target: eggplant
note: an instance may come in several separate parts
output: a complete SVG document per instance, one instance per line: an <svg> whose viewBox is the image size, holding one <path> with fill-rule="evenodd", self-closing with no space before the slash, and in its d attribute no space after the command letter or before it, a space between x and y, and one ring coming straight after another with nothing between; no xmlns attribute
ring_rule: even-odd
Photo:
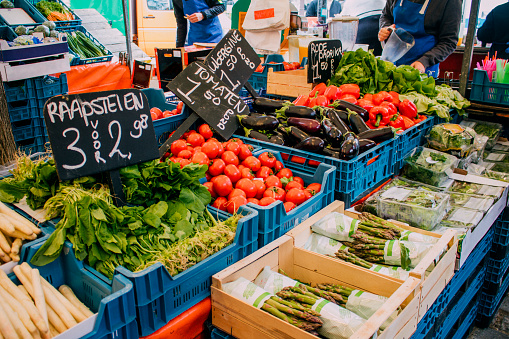
<svg viewBox="0 0 509 339"><path fill-rule="evenodd" d="M373 148L377 145L373 140L367 139L359 139L359 154L362 153L363 153Z"/></svg>
<svg viewBox="0 0 509 339"><path fill-rule="evenodd" d="M330 148L327 147L323 149L323 153L327 155L335 158L340 159L340 152L338 150L331 148Z"/></svg>
<svg viewBox="0 0 509 339"><path fill-rule="evenodd" d="M299 128L305 132L308 133L314 134L319 132L320 130L321 125L320 124L317 120L304 118L289 117L287 120L288 125L291 126L295 126Z"/></svg>
<svg viewBox="0 0 509 339"><path fill-rule="evenodd" d="M271 142L270 141L269 137L264 134L254 130L250 130L248 134L246 136L250 138L262 141L269 142Z"/></svg>
<svg viewBox="0 0 509 339"><path fill-rule="evenodd" d="M258 97L254 99L253 104L253 109L257 111L258 112L264 113L268 113L273 112L283 107L286 101L269 99L267 98Z"/></svg>
<svg viewBox="0 0 509 339"><path fill-rule="evenodd" d="M310 137L311 136L297 127L293 126L290 126L285 129L285 130L288 135L298 140L299 142L304 140Z"/></svg>
<svg viewBox="0 0 509 339"><path fill-rule="evenodd" d="M298 149L311 152L320 152L324 149L325 145L325 143L323 139L316 137L308 137L293 147L296 149Z"/></svg>
<svg viewBox="0 0 509 339"><path fill-rule="evenodd" d="M326 108L324 111L324 116L330 118L329 115L333 112L347 125L349 124L349 120L348 117L349 113L347 111L335 109L333 108Z"/></svg>
<svg viewBox="0 0 509 339"><path fill-rule="evenodd" d="M335 100L337 101L334 101L339 103L337 107L337 108L347 111L345 110L350 110L360 115L361 117L364 121L368 121L369 119L369 112L365 109L363 107L359 106L347 101L343 100Z"/></svg>
<svg viewBox="0 0 509 339"><path fill-rule="evenodd" d="M290 106L285 110L284 115L288 117L304 118L313 119L317 117L317 115L316 111L311 108L304 106Z"/></svg>
<svg viewBox="0 0 509 339"><path fill-rule="evenodd" d="M395 136L395 134L392 127L388 126L387 126L375 129L371 129L368 131L363 132L358 134L358 138L361 139L369 139L377 143L378 143L391 139Z"/></svg>
<svg viewBox="0 0 509 339"><path fill-rule="evenodd" d="M333 110L328 112L328 117L332 122L337 129L343 134L341 135L345 135L352 132L345 122L341 119L337 111Z"/></svg>
<svg viewBox="0 0 509 339"><path fill-rule="evenodd" d="M359 153L359 141L357 137L352 133L347 136L341 145L339 155L341 160L349 160L355 158Z"/></svg>
<svg viewBox="0 0 509 339"><path fill-rule="evenodd" d="M285 140L283 135L277 132L275 133L277 134L272 135L269 139L270 142L274 144L281 145L283 146L285 144Z"/></svg>
<svg viewBox="0 0 509 339"><path fill-rule="evenodd" d="M246 115L242 116L238 116L240 119L240 123L245 127L249 129L260 130L273 130L277 128L279 124L279 122L277 118L270 116L249 116Z"/></svg>
<svg viewBox="0 0 509 339"><path fill-rule="evenodd" d="M322 130L325 135L325 139L334 147L339 147L341 143L343 140L343 135L339 129L334 125L330 119L326 118L322 120Z"/></svg>
<svg viewBox="0 0 509 339"><path fill-rule="evenodd" d="M352 111L349 115L348 119L349 119L350 126L351 128L354 133L358 134L362 132L369 131L370 129L360 115Z"/></svg>

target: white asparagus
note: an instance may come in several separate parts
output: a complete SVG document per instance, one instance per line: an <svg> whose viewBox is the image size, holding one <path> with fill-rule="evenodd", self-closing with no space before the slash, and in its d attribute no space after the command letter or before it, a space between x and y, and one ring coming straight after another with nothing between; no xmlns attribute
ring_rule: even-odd
<svg viewBox="0 0 509 339"><path fill-rule="evenodd" d="M5 234L4 235L4 236L9 244L9 246L12 246L12 243L13 241L9 235Z"/></svg>
<svg viewBox="0 0 509 339"><path fill-rule="evenodd" d="M67 328L60 318L50 306L48 304L47 308L48 316L50 324L51 325L60 333L61 333L67 330Z"/></svg>
<svg viewBox="0 0 509 339"><path fill-rule="evenodd" d="M11 249L11 246L8 241L5 235L0 230L0 249L1 249L6 253L10 253Z"/></svg>
<svg viewBox="0 0 509 339"><path fill-rule="evenodd" d="M0 214L0 231L9 234L13 233L15 230L15 228L13 224L2 214Z"/></svg>
<svg viewBox="0 0 509 339"><path fill-rule="evenodd" d="M0 286L4 287L11 295L21 303L38 329L40 330L41 334L49 333L49 329L44 320L35 306L28 296L23 293L8 277L4 271L0 270Z"/></svg>
<svg viewBox="0 0 509 339"><path fill-rule="evenodd" d="M34 336L37 331L38 334L38 330L32 321L27 311L23 307L20 302L8 293L4 288L0 287L0 294L3 298L3 299L7 301L16 313L26 329Z"/></svg>
<svg viewBox="0 0 509 339"><path fill-rule="evenodd" d="M13 260L12 261L16 262L20 261L20 258L18 254L9 253L9 257Z"/></svg>
<svg viewBox="0 0 509 339"><path fill-rule="evenodd" d="M54 328L56 327L52 327L54 326L50 324L50 329L51 337L55 337L59 335L60 333Z"/></svg>
<svg viewBox="0 0 509 339"><path fill-rule="evenodd" d="M94 314L88 307L77 298L73 291L69 286L65 285L61 285L58 290L74 305L88 318Z"/></svg>
<svg viewBox="0 0 509 339"><path fill-rule="evenodd" d="M5 233L11 237L14 238L20 238L26 240L34 240L38 237L37 236L34 232L30 235L28 235L24 233L19 231L20 230L16 230L13 232L3 232Z"/></svg>
<svg viewBox="0 0 509 339"><path fill-rule="evenodd" d="M32 228L16 219L9 215L3 214L2 215L8 220L9 220L12 225L14 225L15 229L28 235L30 235L34 233L32 229Z"/></svg>
<svg viewBox="0 0 509 339"><path fill-rule="evenodd" d="M0 259L5 263L9 262L11 261L11 257L5 253L1 248L0 250Z"/></svg>
<svg viewBox="0 0 509 339"><path fill-rule="evenodd" d="M9 215L10 217L15 219L31 228L33 233L40 234L41 230L31 222L18 213L12 210L0 201L0 212L4 214Z"/></svg>
<svg viewBox="0 0 509 339"><path fill-rule="evenodd" d="M42 278L40 277L38 269L33 269L31 270L32 274L32 284L34 292L34 300L37 308L41 314L41 315L46 322L46 323L49 327L45 298L42 287L41 280Z"/></svg>
<svg viewBox="0 0 509 339"><path fill-rule="evenodd" d="M17 254L19 254L22 244L23 239L17 238L13 241L12 245L11 252Z"/></svg>
<svg viewBox="0 0 509 339"><path fill-rule="evenodd" d="M26 289L23 285L18 285L17 287L22 293L28 297L30 301L32 301L31 297L27 290ZM34 305L35 307L35 304Z"/></svg>
<svg viewBox="0 0 509 339"><path fill-rule="evenodd" d="M15 329L13 324L11 323L6 311L3 306L1 302L0 305L0 333L2 333L3 337L7 339L18 339L18 336Z"/></svg>
<svg viewBox="0 0 509 339"><path fill-rule="evenodd" d="M3 298L1 294L0 295L0 303L4 308L5 312L6 312L9 319L15 330L20 338L25 339L30 339L33 337L32 336L20 319L18 315L4 298Z"/></svg>

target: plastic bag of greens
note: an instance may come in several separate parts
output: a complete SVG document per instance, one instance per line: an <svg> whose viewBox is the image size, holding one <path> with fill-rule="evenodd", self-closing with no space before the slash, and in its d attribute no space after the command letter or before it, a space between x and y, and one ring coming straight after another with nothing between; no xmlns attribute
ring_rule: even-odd
<svg viewBox="0 0 509 339"><path fill-rule="evenodd" d="M487 136L489 139L486 145L486 149L492 149L498 140L500 136L503 127L501 124L470 119L464 119L460 124L460 125L472 128L476 133Z"/></svg>
<svg viewBox="0 0 509 339"><path fill-rule="evenodd" d="M271 293L275 294L280 291L285 287L294 287L300 285L300 282L292 279L282 274L275 272L271 270L270 266L265 266L261 272L256 278L254 282L256 285Z"/></svg>
<svg viewBox="0 0 509 339"><path fill-rule="evenodd" d="M494 203L494 199L492 197L486 196L468 194L456 193L450 193L450 204L455 207L462 207L479 211L486 212L489 210Z"/></svg>
<svg viewBox="0 0 509 339"><path fill-rule="evenodd" d="M341 241L353 242L355 240L351 237L355 232L360 222L359 220L352 218L340 213L336 212L332 212L321 219L311 226L312 231L314 232L336 240Z"/></svg>
<svg viewBox="0 0 509 339"><path fill-rule="evenodd" d="M454 155L457 157L465 157L469 155L474 148L474 142L476 135L475 131L468 127L464 127L456 124L443 123L434 126L427 136L428 146L439 151L446 152Z"/></svg>
<svg viewBox="0 0 509 339"><path fill-rule="evenodd" d="M448 180L450 175L457 164L458 160L455 156L427 148L421 147L417 147L405 158L405 165L403 169L403 176L409 179L414 180L438 187L442 186Z"/></svg>
<svg viewBox="0 0 509 339"><path fill-rule="evenodd" d="M303 249L308 250L315 253L326 255L334 257L336 252L340 250L346 250L347 248L346 246L336 240L313 232L307 241L303 248Z"/></svg>
<svg viewBox="0 0 509 339"><path fill-rule="evenodd" d="M458 207L454 207L449 210L447 214L444 218L440 223L441 226L463 228L472 228L476 226L482 219L485 214L481 211L465 208Z"/></svg>
<svg viewBox="0 0 509 339"><path fill-rule="evenodd" d="M485 196L489 196L494 197L496 201L502 196L504 189L503 187L492 186L488 185L467 182L459 181L455 181L449 190L449 192L453 192L469 194L473 194Z"/></svg>
<svg viewBox="0 0 509 339"><path fill-rule="evenodd" d="M242 277L234 281L229 283L223 284L222 288L224 292L249 304L259 309L263 306L264 302L273 296L273 295L263 289L255 284L246 279Z"/></svg>

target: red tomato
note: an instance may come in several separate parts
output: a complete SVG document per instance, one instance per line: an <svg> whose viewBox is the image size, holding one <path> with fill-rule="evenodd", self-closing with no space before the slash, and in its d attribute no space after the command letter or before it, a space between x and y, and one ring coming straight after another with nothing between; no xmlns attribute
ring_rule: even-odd
<svg viewBox="0 0 509 339"><path fill-rule="evenodd" d="M165 110L162 115L162 118L166 118L172 116L172 111Z"/></svg>
<svg viewBox="0 0 509 339"><path fill-rule="evenodd" d="M263 196L266 197L271 197L277 200L284 201L286 193L285 192L282 188L276 187L272 186L274 187L270 187L265 191Z"/></svg>
<svg viewBox="0 0 509 339"><path fill-rule="evenodd" d="M206 181L208 181L212 182L213 176L207 171L205 175Z"/></svg>
<svg viewBox="0 0 509 339"><path fill-rule="evenodd" d="M264 152L258 156L258 158L260 161L262 166L266 166L270 168L273 168L275 165L277 160L273 153L269 152Z"/></svg>
<svg viewBox="0 0 509 339"><path fill-rule="evenodd" d="M252 182L252 180L246 178L242 178L237 182L235 187L242 190L246 193L246 197L249 198L255 198L257 193L257 189L256 185Z"/></svg>
<svg viewBox="0 0 509 339"><path fill-rule="evenodd" d="M219 149L219 152L217 156L218 158L222 156L225 150L224 149L223 145L218 141L217 140L213 141L213 138L212 138L207 141L211 142L215 142Z"/></svg>
<svg viewBox="0 0 509 339"><path fill-rule="evenodd" d="M177 157L185 159L190 159L192 157L193 153L190 151L186 149L187 150L183 150L178 153Z"/></svg>
<svg viewBox="0 0 509 339"><path fill-rule="evenodd" d="M194 130L190 130L186 132L182 135L181 139L185 139L183 140L187 139L187 137L191 134L196 133L196 131Z"/></svg>
<svg viewBox="0 0 509 339"><path fill-rule="evenodd" d="M258 203L260 203L258 199L254 198L248 198L247 201L248 203L252 203L258 205L260 204Z"/></svg>
<svg viewBox="0 0 509 339"><path fill-rule="evenodd" d="M179 114L176 109L173 110L169 112L170 116L173 116Z"/></svg>
<svg viewBox="0 0 509 339"><path fill-rule="evenodd" d="M271 187L274 186L282 188L283 187L281 181L277 176L273 175L272 175L268 177L267 177L264 182L267 187Z"/></svg>
<svg viewBox="0 0 509 339"><path fill-rule="evenodd" d="M213 183L211 182L206 182L202 185L205 186L207 188L210 193L212 197L212 198L216 198L217 196L217 195L214 191L213 187Z"/></svg>
<svg viewBox="0 0 509 339"><path fill-rule="evenodd" d="M222 154L221 159L227 164L232 164L236 166L240 165L239 164L239 160L237 156L231 151L226 151Z"/></svg>
<svg viewBox="0 0 509 339"><path fill-rule="evenodd" d="M267 206L277 201L277 200L271 197L264 197L260 199L259 200L259 205L262 206Z"/></svg>
<svg viewBox="0 0 509 339"><path fill-rule="evenodd" d="M295 181L299 183L303 186L304 186L304 182L302 178L300 177L293 177L293 181Z"/></svg>
<svg viewBox="0 0 509 339"><path fill-rule="evenodd" d="M253 171L256 172L260 169L262 165L261 161L257 158L253 156L249 156L241 163L245 166L249 168Z"/></svg>
<svg viewBox="0 0 509 339"><path fill-rule="evenodd" d="M153 111L155 113L157 114L157 119L159 119L163 118L163 112L161 111L162 110L156 107L154 107L150 109L151 115Z"/></svg>
<svg viewBox="0 0 509 339"><path fill-rule="evenodd" d="M187 146L186 141L180 139L175 141L171 144L170 150L173 155L177 155L182 151L187 149Z"/></svg>
<svg viewBox="0 0 509 339"><path fill-rule="evenodd" d="M264 67L261 63L260 66L259 64L255 70L255 72L261 72L259 73L263 72Z"/></svg>
<svg viewBox="0 0 509 339"><path fill-rule="evenodd" d="M292 69L290 65L288 63L284 62L283 64L284 66L284 70L287 71Z"/></svg>
<svg viewBox="0 0 509 339"><path fill-rule="evenodd" d="M203 124L199 126L198 130L199 134L201 134L206 140L211 138L213 136L213 132L211 131L210 126L206 124Z"/></svg>
<svg viewBox="0 0 509 339"><path fill-rule="evenodd" d="M176 110L179 115L182 111L184 103L181 100L177 105Z"/></svg>
<svg viewBox="0 0 509 339"><path fill-rule="evenodd" d="M225 150L225 151L229 151L233 152L236 156L238 156L240 152L240 149L241 145L235 142L230 142L226 145Z"/></svg>
<svg viewBox="0 0 509 339"><path fill-rule="evenodd" d="M240 169L242 178L253 179L254 179L254 172L250 169L246 167L242 168L244 169ZM239 167L241 166L243 165L239 165Z"/></svg>
<svg viewBox="0 0 509 339"><path fill-rule="evenodd" d="M299 182L294 180L294 181L289 182L285 187L285 189L287 192L292 189L295 188L299 189L303 189L303 185Z"/></svg>
<svg viewBox="0 0 509 339"><path fill-rule="evenodd" d="M246 198L247 195L246 194L244 191L238 188L234 188L228 196L228 200L229 200L236 196L242 196Z"/></svg>
<svg viewBox="0 0 509 339"><path fill-rule="evenodd" d="M192 151L193 153L193 154L197 152L201 152L202 151L200 146L196 147L194 147Z"/></svg>
<svg viewBox="0 0 509 339"><path fill-rule="evenodd" d="M252 154L253 147L249 145L242 144L240 147L240 151L238 155L240 161L243 161L249 157L253 155Z"/></svg>
<svg viewBox="0 0 509 339"><path fill-rule="evenodd" d="M217 176L223 174L224 170L226 166L223 160L221 159L214 159L210 165L209 166L208 172L213 176Z"/></svg>
<svg viewBox="0 0 509 339"><path fill-rule="evenodd" d="M303 190L298 188L292 188L287 192L286 197L286 201L296 203L294 204L299 205L306 201L306 196Z"/></svg>
<svg viewBox="0 0 509 339"><path fill-rule="evenodd" d="M188 144L189 144L193 147L197 147L202 145L205 141L204 137L201 134L197 133L193 133L189 135L186 140Z"/></svg>
<svg viewBox="0 0 509 339"><path fill-rule="evenodd" d="M190 162L196 163L202 165L208 165L210 161L206 154L202 152L195 152L190 160L192 161Z"/></svg>
<svg viewBox="0 0 509 339"><path fill-rule="evenodd" d="M277 177L281 179L282 178L290 178L294 175L293 174L291 170L287 168L283 168L277 173Z"/></svg>
<svg viewBox="0 0 509 339"><path fill-rule="evenodd" d="M216 208L223 211L227 211L227 209L226 204L228 200L224 197L217 197L212 205L212 207Z"/></svg>
<svg viewBox="0 0 509 339"><path fill-rule="evenodd" d="M231 164L227 164L224 170L224 174L229 177L233 184L234 183L235 183L241 179L241 173L239 169L235 165Z"/></svg>
<svg viewBox="0 0 509 339"><path fill-rule="evenodd" d="M304 189L304 193L306 197L306 201L307 200L313 197L313 195L308 189Z"/></svg>
<svg viewBox="0 0 509 339"><path fill-rule="evenodd" d="M233 188L232 182L231 182L230 178L225 175L220 175L212 179L213 185L214 190L218 196L226 197L230 194Z"/></svg>
<svg viewBox="0 0 509 339"><path fill-rule="evenodd" d="M309 185L305 188L313 195L314 195L320 192L321 190L321 184L315 183L313 183Z"/></svg>
<svg viewBox="0 0 509 339"><path fill-rule="evenodd" d="M229 142L233 142L241 144L241 145L245 143L240 139L236 138L233 138L229 140Z"/></svg>
<svg viewBox="0 0 509 339"><path fill-rule="evenodd" d="M248 168L242 164L241 164L237 166L238 168L241 172L246 168Z"/></svg>
<svg viewBox="0 0 509 339"><path fill-rule="evenodd" d="M263 195L266 189L266 185L260 180L253 180L253 182L255 185L257 189L257 191L256 198L259 199L263 198Z"/></svg>
<svg viewBox="0 0 509 339"><path fill-rule="evenodd" d="M237 197L234 197L227 202L227 211L231 214L236 214L241 205L245 205L247 204L247 200L245 197L239 196L235 196Z"/></svg>
<svg viewBox="0 0 509 339"><path fill-rule="evenodd" d="M178 161L180 164L180 168L182 168L190 164L192 162L188 159L184 159L182 158Z"/></svg>
<svg viewBox="0 0 509 339"><path fill-rule="evenodd" d="M201 147L201 151L205 153L209 158L210 159L214 159L218 157L220 149L221 148L218 143L216 143L212 141L206 141Z"/></svg>
<svg viewBox="0 0 509 339"><path fill-rule="evenodd" d="M151 112L151 119L154 121L158 119L158 116L156 112Z"/></svg>
<svg viewBox="0 0 509 339"><path fill-rule="evenodd" d="M282 162L278 161L276 161L276 163L274 167L274 172L277 173L282 169L284 168L284 164L283 166Z"/></svg>
<svg viewBox="0 0 509 339"><path fill-rule="evenodd" d="M261 168L257 171L256 176L256 178L261 178L265 180L265 179L271 175L273 175L273 172L269 167L265 166L261 166Z"/></svg>
<svg viewBox="0 0 509 339"><path fill-rule="evenodd" d="M301 66L299 62L292 62L292 66L293 65L295 70L299 69Z"/></svg>
<svg viewBox="0 0 509 339"><path fill-rule="evenodd" d="M285 202L284 204L285 210L287 213L292 210L296 207L296 204L292 202Z"/></svg>

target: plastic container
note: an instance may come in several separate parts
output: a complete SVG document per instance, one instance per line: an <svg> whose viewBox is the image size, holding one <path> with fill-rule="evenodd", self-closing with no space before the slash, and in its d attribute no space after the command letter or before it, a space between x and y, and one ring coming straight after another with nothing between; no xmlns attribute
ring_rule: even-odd
<svg viewBox="0 0 509 339"><path fill-rule="evenodd" d="M483 121L471 119L465 119L459 123L460 125L469 127L473 129L478 134L487 136L489 139L486 145L486 149L489 150L496 144L501 134L503 127L501 124ZM509 94L509 85L508 87L508 96Z"/></svg>
<svg viewBox="0 0 509 339"><path fill-rule="evenodd" d="M15 141L18 141L35 138L37 136L46 135L46 130L45 126L44 119L40 118L36 118L23 121L19 121L11 124L12 126L12 131Z"/></svg>
<svg viewBox="0 0 509 339"><path fill-rule="evenodd" d="M440 223L439 226L445 227L460 228L472 228L476 226L482 219L485 214L481 211L467 208L459 207L453 207L448 210L446 215Z"/></svg>
<svg viewBox="0 0 509 339"><path fill-rule="evenodd" d="M85 65L94 63L105 62L111 61L113 54L108 50L91 34L84 27L79 25L59 26L57 24L57 32L70 32L79 31L84 33L86 37L93 41L95 45L96 45L100 48L102 47L103 51L105 51L107 55L103 56L88 58L83 59L76 55L77 56L73 59L73 63L77 63L79 65Z"/></svg>
<svg viewBox="0 0 509 339"><path fill-rule="evenodd" d="M14 8L21 8L28 15L37 23L41 23L47 20L29 1L23 0L10 0L14 4ZM14 28L20 25L26 24L30 24L32 22L18 22L14 23L14 22L9 23L7 19L0 14L0 24L3 25L10 26Z"/></svg>
<svg viewBox="0 0 509 339"><path fill-rule="evenodd" d="M403 176L409 179L415 180L427 184L438 187L442 186L449 178L449 174L452 174L452 171L458 162L457 158L449 154L422 147L418 147L408 154L405 159L405 165L403 169Z"/></svg>
<svg viewBox="0 0 509 339"><path fill-rule="evenodd" d="M359 22L359 18L355 16L346 16L340 15L332 18L328 25L329 25L329 39L339 39L341 42L343 51L353 51L354 47L357 37Z"/></svg>
<svg viewBox="0 0 509 339"><path fill-rule="evenodd" d="M38 267L41 276L57 288L63 284L68 285L82 302L95 312L96 316L92 330L87 332L81 329L86 324L80 323L74 327L74 335L83 338L138 338L138 333L136 319L136 312L134 304L135 297L132 283L127 279L119 274L115 275L112 281L108 283L102 281L85 269L83 263L75 258L71 243L65 243L64 249L56 260L47 265ZM21 261L30 263L30 261L39 248L43 245L47 238L43 238L23 250ZM9 277L18 284L17 279L13 273Z"/></svg>
<svg viewBox="0 0 509 339"><path fill-rule="evenodd" d="M133 284L135 296L135 304L140 336L146 336L156 331L165 325L171 320L210 295L211 277L215 274L257 250L258 213L247 206L242 206L238 212L245 216L239 221L235 238L232 244L190 268L172 277L161 263L157 263L144 270L134 273L123 267L117 267L115 272L124 276ZM212 214L222 220L226 220L229 216L224 212L209 208ZM87 265L87 270L91 271L103 281L110 282L110 280Z"/></svg>
<svg viewBox="0 0 509 339"><path fill-rule="evenodd" d="M470 194L454 193L449 193L450 199L450 205L457 207L462 207L470 209L477 210L483 212L487 212L491 207L495 201L492 197L487 197L474 195Z"/></svg>
<svg viewBox="0 0 509 339"><path fill-rule="evenodd" d="M454 192L459 193L480 195L486 197L493 197L497 201L502 195L504 191L503 187L492 186L488 185L472 183L459 181L455 181L453 185L448 189L448 193Z"/></svg>
<svg viewBox="0 0 509 339"><path fill-rule="evenodd" d="M389 189L380 195L378 203L378 212L379 216L385 219L393 219L409 223L412 226L427 230L434 228L442 219L445 214L449 199L448 194L415 189L404 188L395 186Z"/></svg>
<svg viewBox="0 0 509 339"><path fill-rule="evenodd" d="M446 152L459 157L465 157L470 154L474 147L474 141L476 134L474 130L468 127L464 127L457 124L452 124L447 123L436 125L432 128L427 136L427 142L429 147L442 152Z"/></svg>
<svg viewBox="0 0 509 339"><path fill-rule="evenodd" d="M505 106L509 106L509 84L498 83L492 82L489 79L486 70L474 69L471 93L470 94L470 100L475 101L492 104Z"/></svg>
<svg viewBox="0 0 509 339"><path fill-rule="evenodd" d="M495 151L497 152L484 153L483 157L485 161L493 163L504 163L509 165L509 153L500 151Z"/></svg>
<svg viewBox="0 0 509 339"><path fill-rule="evenodd" d="M56 2L60 4L74 16L74 20L62 21L54 21L56 25L57 28L63 28L76 27L82 24L82 20L63 2L60 0L46 0L52 2ZM36 9L36 4L42 0L28 0ZM43 20L46 21L46 18ZM42 15L41 13L42 17L45 17Z"/></svg>

